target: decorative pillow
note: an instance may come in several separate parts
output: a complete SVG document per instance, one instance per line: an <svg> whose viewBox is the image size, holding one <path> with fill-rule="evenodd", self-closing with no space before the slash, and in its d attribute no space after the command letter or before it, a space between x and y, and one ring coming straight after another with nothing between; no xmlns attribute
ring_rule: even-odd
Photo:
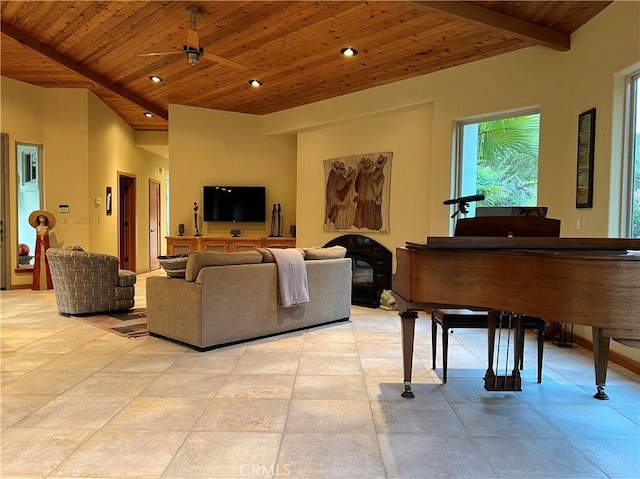
<svg viewBox="0 0 640 479"><path fill-rule="evenodd" d="M305 250L305 260L337 259L344 258L347 251L345 247L336 245L331 247L321 248L310 248Z"/></svg>
<svg viewBox="0 0 640 479"><path fill-rule="evenodd" d="M193 252L189 255L186 267L185 279L192 282L196 279L200 270L205 267L212 266L221 266L239 264L253 264L262 262L262 255L256 250L231 253L225 253L210 251L199 251Z"/></svg>
<svg viewBox="0 0 640 479"><path fill-rule="evenodd" d="M158 256L158 259L162 267L166 272L168 277L179 278L185 278L186 265L188 260L188 254L176 254L174 255L162 256Z"/></svg>

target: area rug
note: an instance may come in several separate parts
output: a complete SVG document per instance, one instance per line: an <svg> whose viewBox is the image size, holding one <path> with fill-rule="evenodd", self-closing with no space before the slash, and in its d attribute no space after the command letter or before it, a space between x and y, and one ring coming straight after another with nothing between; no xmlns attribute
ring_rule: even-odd
<svg viewBox="0 0 640 479"><path fill-rule="evenodd" d="M98 314L96 315L72 315L73 318L121 336L131 338L139 337L149 335L146 318L146 308L140 308L128 311Z"/></svg>

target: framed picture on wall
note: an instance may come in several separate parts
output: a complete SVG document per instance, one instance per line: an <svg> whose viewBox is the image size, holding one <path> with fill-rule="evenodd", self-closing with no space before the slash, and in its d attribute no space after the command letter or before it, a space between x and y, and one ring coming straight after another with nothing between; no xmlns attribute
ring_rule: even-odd
<svg viewBox="0 0 640 479"><path fill-rule="evenodd" d="M593 180L594 158L595 125L596 115L596 109L594 108L579 115L578 122L577 172L576 183L576 208L591 208L593 205Z"/></svg>
<svg viewBox="0 0 640 479"><path fill-rule="evenodd" d="M106 189L105 199L106 215L111 215L112 213L112 188L109 186L107 186Z"/></svg>

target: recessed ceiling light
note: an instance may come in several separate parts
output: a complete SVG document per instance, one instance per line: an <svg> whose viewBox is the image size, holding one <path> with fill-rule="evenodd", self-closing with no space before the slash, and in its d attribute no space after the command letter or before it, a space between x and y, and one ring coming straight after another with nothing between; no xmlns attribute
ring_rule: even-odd
<svg viewBox="0 0 640 479"><path fill-rule="evenodd" d="M155 75L151 75L153 76L149 76L149 78L152 82L157 83L159 83L163 81L163 78L160 77Z"/></svg>
<svg viewBox="0 0 640 479"><path fill-rule="evenodd" d="M254 79L251 80L250 79L248 83L253 87L258 87L262 86L262 82L258 80Z"/></svg>
<svg viewBox="0 0 640 479"><path fill-rule="evenodd" d="M154 117L153 116L153 114L149 112L144 112L143 115L148 118Z"/></svg>
<svg viewBox="0 0 640 479"><path fill-rule="evenodd" d="M349 47L348 47L340 50L340 53L344 56L348 57L352 57L358 54L358 52L356 49Z"/></svg>

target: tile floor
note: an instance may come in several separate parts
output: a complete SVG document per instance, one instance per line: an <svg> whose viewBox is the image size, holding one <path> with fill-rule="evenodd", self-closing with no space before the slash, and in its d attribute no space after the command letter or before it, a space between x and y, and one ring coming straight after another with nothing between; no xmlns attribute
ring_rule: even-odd
<svg viewBox="0 0 640 479"><path fill-rule="evenodd" d="M486 356L485 330L456 330L450 338L449 381L442 385L440 369L430 370L430 322L426 316L417 321L413 400L402 399L401 338L397 313L353 306L351 321L202 353L154 337L126 339L57 314L53 292L1 291L2 384L1 473L2 478L345 478L640 478L640 376L610 363L607 387L610 401L595 401L592 355L581 347L562 348L546 343L543 384L536 384L535 339L528 336L522 392L487 392L482 388ZM137 306L144 306L144 274L137 284Z"/></svg>

